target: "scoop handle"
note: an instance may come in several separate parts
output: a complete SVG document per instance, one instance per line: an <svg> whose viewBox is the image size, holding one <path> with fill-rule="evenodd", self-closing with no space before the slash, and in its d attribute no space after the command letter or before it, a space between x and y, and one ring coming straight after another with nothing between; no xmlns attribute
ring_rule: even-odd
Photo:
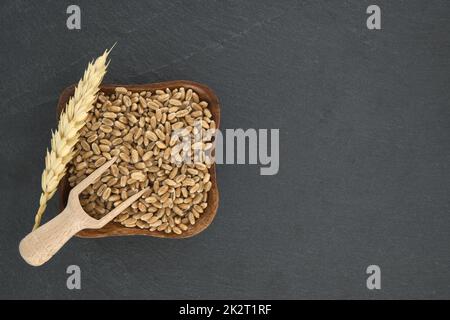
<svg viewBox="0 0 450 320"><path fill-rule="evenodd" d="M23 259L29 264L33 266L39 266L45 263L57 253L67 241L79 231L84 228L82 219L67 206L61 213L51 220L30 233L22 239L19 245L19 251Z"/></svg>

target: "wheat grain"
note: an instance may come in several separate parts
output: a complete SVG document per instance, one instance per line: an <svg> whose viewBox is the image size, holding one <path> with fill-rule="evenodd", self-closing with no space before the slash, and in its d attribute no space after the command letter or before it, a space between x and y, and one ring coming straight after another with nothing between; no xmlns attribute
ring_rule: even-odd
<svg viewBox="0 0 450 320"><path fill-rule="evenodd" d="M204 120L209 127L215 127L214 119L206 116L207 103L198 100L191 89L177 88L164 90L133 92L124 87L117 87L113 92L99 93L95 106L89 113L87 124L80 132L80 138L75 148L75 155L68 167L69 183L73 187L83 179L99 165L113 156L119 156L117 161L99 182L86 189L79 197L87 203L82 205L86 212L95 218L101 218L109 209L117 206L140 189L152 185L147 195L140 201L135 203L114 220L125 227L145 229L168 233L181 234L196 223L208 205L208 193L211 188L210 163L174 163L171 158L172 152L181 146L180 153L192 154L203 149L210 143L209 149L213 148L212 135L207 134L205 129L194 125L195 121ZM190 146L177 145L181 138L171 133L181 129L180 136L189 138L190 134L201 134L205 139Z"/></svg>
<svg viewBox="0 0 450 320"><path fill-rule="evenodd" d="M103 54L94 61L89 63L87 68L75 89L74 96L70 98L66 106L65 110L60 116L58 127L56 131L52 133L51 146L51 150L47 152L45 160L45 168L42 174L42 179L41 183L42 191L40 198L39 207L35 217L35 222L33 230L39 227L40 223L48 202L54 194L57 188L59 182L66 173L66 166L73 156L73 148L78 141L79 131L85 124L89 112L92 108L95 101L99 86L106 72L107 66L107 58L111 50L106 50Z"/></svg>

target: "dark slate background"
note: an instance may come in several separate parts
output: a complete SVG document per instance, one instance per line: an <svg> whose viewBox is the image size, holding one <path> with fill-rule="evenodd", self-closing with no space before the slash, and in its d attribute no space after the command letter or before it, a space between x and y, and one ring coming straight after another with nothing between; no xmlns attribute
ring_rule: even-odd
<svg viewBox="0 0 450 320"><path fill-rule="evenodd" d="M2 1L0 5L0 149L1 187L0 262L0 298L149 298L450 298L450 114L449 101L450 5L448 1L162 1L76 1L82 11L82 30L70 32L66 27L68 1ZM80 78L87 62L117 41L105 82L145 83L176 79L188 79L208 84L222 101L222 128L280 128L280 170L277 176L260 176L258 166L222 165L217 168L221 199L216 220L205 232L188 240L166 240L142 237L114 238L91 240L74 238L50 263L36 269L24 264L18 253L18 242L30 230L38 203L44 152L50 141L50 129L55 128L55 108L60 91ZM382 31L366 30L366 7L374 2L382 7ZM365 270L372 263L382 267L382 290L367 291ZM66 269L69 264L78 264L82 271L82 290L66 290ZM56 197L47 210L47 219L57 214Z"/></svg>

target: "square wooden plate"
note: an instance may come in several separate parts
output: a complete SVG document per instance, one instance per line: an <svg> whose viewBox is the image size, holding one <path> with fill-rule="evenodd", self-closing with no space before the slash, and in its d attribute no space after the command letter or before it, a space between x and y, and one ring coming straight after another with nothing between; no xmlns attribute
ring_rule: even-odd
<svg viewBox="0 0 450 320"><path fill-rule="evenodd" d="M93 238L113 236L141 235L164 238L185 238L193 236L199 233L208 227L215 217L218 207L219 199L219 195L216 178L215 164L213 164L209 170L211 177L212 187L208 194L208 206L194 225L190 225L188 230L179 235L172 233L168 234L163 232L153 231L137 228L127 228L116 222L111 222L100 229L86 229L79 232L76 236L88 238ZM114 93L114 89L119 86L124 87L131 91L154 91L159 89L163 90L167 88L172 89L183 87L187 90L190 88L198 94L201 100L207 101L217 128L219 128L220 122L220 105L217 97L211 89L205 85L190 81L184 80L169 81L157 83L133 85L111 84L101 86L100 90L108 94ZM70 187L66 175L59 184L60 206L61 211L66 207ZM60 96L57 108L57 116L59 116L69 99L74 94L75 84L64 90Z"/></svg>

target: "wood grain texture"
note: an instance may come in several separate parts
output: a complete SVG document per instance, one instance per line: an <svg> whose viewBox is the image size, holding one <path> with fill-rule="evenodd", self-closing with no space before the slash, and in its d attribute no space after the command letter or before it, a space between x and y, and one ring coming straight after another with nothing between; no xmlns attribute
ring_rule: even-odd
<svg viewBox="0 0 450 320"><path fill-rule="evenodd" d="M191 237L198 234L207 228L212 222L217 212L219 201L219 193L217 184L215 164L213 164L209 170L211 177L212 187L208 194L208 206L193 226L179 235L172 233L168 234L163 232L153 231L137 228L127 228L116 222L111 222L100 229L86 229L78 232L76 236L88 238L94 238L114 236L142 235L163 238L184 238ZM220 106L218 98L210 88L202 84L186 80L169 81L157 83L133 85L113 84L102 85L99 89L107 94L113 93L115 88L119 86L124 87L131 91L153 91L166 88L173 89L183 87L186 89L191 89L199 95L200 99L208 102L210 111L218 129L220 125ZM66 175L61 181L59 187L60 207L65 208L70 188ZM64 90L60 96L57 108L57 117L61 113L71 95L74 93L74 84Z"/></svg>
<svg viewBox="0 0 450 320"><path fill-rule="evenodd" d="M24 260L29 264L33 266L39 266L48 261L51 257L57 253L66 242L78 232L87 226L87 218L89 218L86 213L75 210L68 205L61 213L51 220L27 235L19 244L19 251Z"/></svg>

